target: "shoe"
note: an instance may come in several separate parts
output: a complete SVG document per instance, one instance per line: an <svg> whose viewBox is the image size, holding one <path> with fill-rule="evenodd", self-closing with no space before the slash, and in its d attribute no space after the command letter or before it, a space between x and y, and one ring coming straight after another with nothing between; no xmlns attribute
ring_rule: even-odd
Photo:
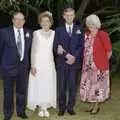
<svg viewBox="0 0 120 120"><path fill-rule="evenodd" d="M90 104L87 110L83 111L86 112L92 112L92 111L94 108L94 104Z"/></svg>
<svg viewBox="0 0 120 120"><path fill-rule="evenodd" d="M10 118L4 118L4 120L10 120Z"/></svg>
<svg viewBox="0 0 120 120"><path fill-rule="evenodd" d="M7 117L9 116L5 116L3 120L10 120L11 118L11 116Z"/></svg>
<svg viewBox="0 0 120 120"><path fill-rule="evenodd" d="M91 108L84 111L85 112L92 112L93 108Z"/></svg>
<svg viewBox="0 0 120 120"><path fill-rule="evenodd" d="M74 110L68 110L68 113L71 115L75 115L76 114Z"/></svg>
<svg viewBox="0 0 120 120"><path fill-rule="evenodd" d="M58 116L63 116L65 112L66 111L62 111L60 110L58 114Z"/></svg>
<svg viewBox="0 0 120 120"><path fill-rule="evenodd" d="M18 114L17 116L23 119L27 119L29 117L25 114L27 113L22 113L24 114Z"/></svg>
<svg viewBox="0 0 120 120"><path fill-rule="evenodd" d="M44 116L47 117L51 116L50 115L48 111L46 109L44 112Z"/></svg>
<svg viewBox="0 0 120 120"><path fill-rule="evenodd" d="M92 112L92 109L86 109L88 110L84 110L84 112Z"/></svg>
<svg viewBox="0 0 120 120"><path fill-rule="evenodd" d="M89 113L92 115L96 115L100 110L99 106L97 109L98 110L93 110Z"/></svg>
<svg viewBox="0 0 120 120"><path fill-rule="evenodd" d="M42 110L37 114L41 117L44 117L44 112Z"/></svg>

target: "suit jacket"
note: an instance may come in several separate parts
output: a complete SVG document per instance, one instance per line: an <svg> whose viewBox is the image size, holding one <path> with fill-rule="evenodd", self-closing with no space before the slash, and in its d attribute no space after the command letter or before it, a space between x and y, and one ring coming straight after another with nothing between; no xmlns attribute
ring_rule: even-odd
<svg viewBox="0 0 120 120"><path fill-rule="evenodd" d="M60 68L65 68L70 67L72 69L80 69L82 65L80 64L82 64L83 48L84 38L83 33L81 27L75 24L73 26L72 36L68 36L70 35L67 33L65 25L61 26L57 28L56 27L55 34L55 38L53 46L55 53L57 54L57 49L58 45L62 45L62 46L66 51L66 53L62 55L57 55L56 61L57 62L57 66L58 70ZM68 52L69 53L76 57L76 60L74 64L70 65L66 64L66 60L65 56Z"/></svg>
<svg viewBox="0 0 120 120"><path fill-rule="evenodd" d="M98 31L96 38L93 45L93 59L97 68L101 70L105 70L109 69L109 61L107 53L112 51L112 47L110 39L108 33L107 33L103 31Z"/></svg>
<svg viewBox="0 0 120 120"><path fill-rule="evenodd" d="M30 66L29 58L32 39L32 33L29 29L25 28L23 29L24 31L24 38L25 42L23 43L25 43L24 50L24 57L22 61L20 61L20 59L18 51L16 44L14 30L13 31L13 26L9 26L11 27L3 28L0 30L0 61L2 69L2 72L9 75L13 76L17 74L19 70L19 68L22 62L23 67L28 69L30 67L29 64Z"/></svg>

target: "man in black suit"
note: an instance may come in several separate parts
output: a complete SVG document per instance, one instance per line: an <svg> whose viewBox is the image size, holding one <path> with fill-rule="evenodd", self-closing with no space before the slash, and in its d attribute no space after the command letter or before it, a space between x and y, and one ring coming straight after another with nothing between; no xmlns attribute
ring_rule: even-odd
<svg viewBox="0 0 120 120"><path fill-rule="evenodd" d="M16 108L17 116L23 119L27 118L27 116L25 112L26 102L27 85L28 81L29 65L29 57L32 39L32 32L28 29L23 27L25 23L25 18L22 12L17 12L13 14L12 23L14 24L11 26L6 28L2 28L0 31L0 64L2 69L3 79L4 97L4 120L10 120L12 116L13 110L13 85L15 79L16 87Z"/></svg>
<svg viewBox="0 0 120 120"><path fill-rule="evenodd" d="M75 103L76 91L76 79L77 73L80 69L82 65L82 62L84 38L83 32L80 25L75 24L74 22L75 12L73 8L66 8L64 11L63 16L65 21L64 25L61 26L56 29L55 34L54 46L54 50L57 55L57 75L59 87L59 111L58 115L61 116L63 116L66 110L71 115L75 115L74 107ZM69 87L68 91L69 89L68 102L67 99L67 86Z"/></svg>

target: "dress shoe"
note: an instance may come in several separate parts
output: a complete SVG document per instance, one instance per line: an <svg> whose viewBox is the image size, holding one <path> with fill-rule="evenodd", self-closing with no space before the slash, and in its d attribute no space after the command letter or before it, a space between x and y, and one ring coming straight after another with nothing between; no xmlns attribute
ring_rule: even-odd
<svg viewBox="0 0 120 120"><path fill-rule="evenodd" d="M11 120L8 118L4 118L4 120Z"/></svg>
<svg viewBox="0 0 120 120"><path fill-rule="evenodd" d="M92 112L93 108L89 109L87 109L83 112Z"/></svg>
<svg viewBox="0 0 120 120"><path fill-rule="evenodd" d="M89 113L92 115L96 115L100 110L99 106L97 109L98 110L94 110Z"/></svg>
<svg viewBox="0 0 120 120"><path fill-rule="evenodd" d="M95 104L91 103L91 105L90 103L88 109L87 109L83 112L92 112L94 108Z"/></svg>
<svg viewBox="0 0 120 120"><path fill-rule="evenodd" d="M68 110L68 113L71 115L75 115L76 114L74 110Z"/></svg>
<svg viewBox="0 0 120 120"><path fill-rule="evenodd" d="M58 116L63 116L65 112L66 111L59 111Z"/></svg>
<svg viewBox="0 0 120 120"><path fill-rule="evenodd" d="M50 114L46 109L44 112L44 116L47 117L51 116L50 115Z"/></svg>
<svg viewBox="0 0 120 120"><path fill-rule="evenodd" d="M42 109L38 114L40 117L44 117L44 113Z"/></svg>
<svg viewBox="0 0 120 120"><path fill-rule="evenodd" d="M12 118L10 117L5 117L4 120L10 120Z"/></svg>
<svg viewBox="0 0 120 120"><path fill-rule="evenodd" d="M23 119L27 119L29 117L25 114L27 113L22 113L24 114L18 114L17 116Z"/></svg>

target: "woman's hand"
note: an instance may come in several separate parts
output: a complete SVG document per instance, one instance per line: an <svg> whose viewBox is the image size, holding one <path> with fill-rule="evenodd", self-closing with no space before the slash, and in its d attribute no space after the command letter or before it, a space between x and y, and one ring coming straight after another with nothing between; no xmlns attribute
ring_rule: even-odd
<svg viewBox="0 0 120 120"><path fill-rule="evenodd" d="M66 52L65 51L61 45L58 45L57 51L58 55L62 55L64 53L62 52Z"/></svg>
<svg viewBox="0 0 120 120"><path fill-rule="evenodd" d="M35 76L37 72L36 69L37 68L31 68L31 73L34 77Z"/></svg>
<svg viewBox="0 0 120 120"><path fill-rule="evenodd" d="M107 53L108 57L108 59L110 59L112 55L112 51Z"/></svg>

